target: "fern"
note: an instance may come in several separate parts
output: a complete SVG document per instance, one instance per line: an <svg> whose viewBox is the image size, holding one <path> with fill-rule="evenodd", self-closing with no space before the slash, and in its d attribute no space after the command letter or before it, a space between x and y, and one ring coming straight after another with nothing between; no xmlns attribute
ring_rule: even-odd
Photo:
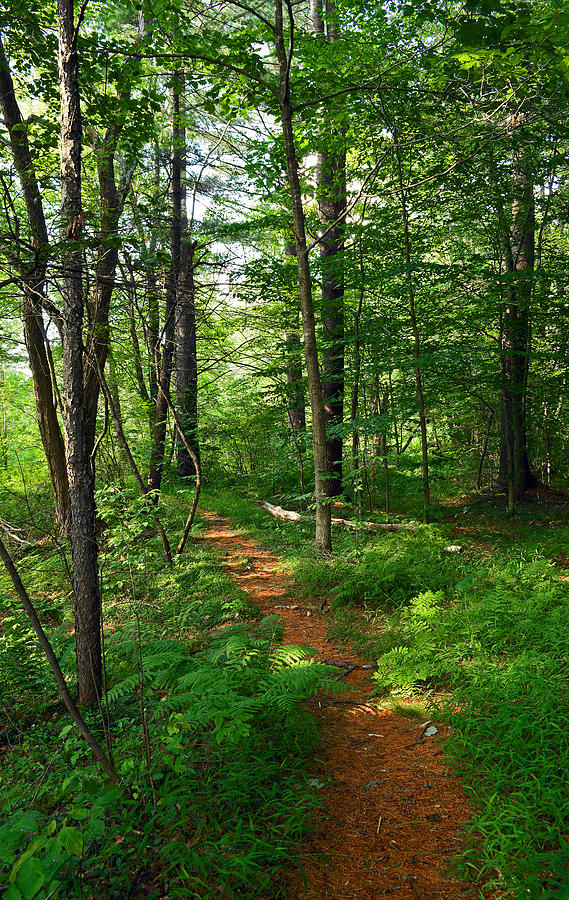
<svg viewBox="0 0 569 900"><path fill-rule="evenodd" d="M180 643L164 639L145 641L140 649L132 631L115 636L111 644L113 654L130 660L129 674L109 689L109 699L113 702L136 691L142 683L137 669L137 657L142 655L143 681L147 705L151 704L159 715L168 718L170 734L182 731L197 733L212 730L218 742L236 742L250 735L252 721L259 719L286 719L304 698L314 695L322 686L328 691L340 692L346 688L331 676L331 668L314 663L311 648L292 645L283 646L277 643L283 625L277 617L268 617L255 626L237 623L214 635L205 650L192 653Z"/></svg>

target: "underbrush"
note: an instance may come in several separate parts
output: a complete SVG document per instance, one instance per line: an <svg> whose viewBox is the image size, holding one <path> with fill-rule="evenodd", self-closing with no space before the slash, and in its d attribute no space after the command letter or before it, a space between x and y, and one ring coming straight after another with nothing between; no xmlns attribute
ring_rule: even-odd
<svg viewBox="0 0 569 900"><path fill-rule="evenodd" d="M377 693L401 696L433 694L434 714L449 721L453 735L447 747L450 763L463 779L477 810L461 862L461 871L512 896L537 898L569 896L569 807L568 796L569 756L569 711L566 701L569 685L569 592L547 559L537 557L525 562L519 553L485 565L476 560L452 561L433 572L432 560L420 579L420 591L402 604L403 588L408 584L398 577L393 598L398 607L381 618L381 630L373 643L378 667L375 676ZM417 579L417 560L409 575ZM395 557L394 572L398 571L401 560Z"/></svg>
<svg viewBox="0 0 569 900"><path fill-rule="evenodd" d="M509 897L553 898L569 896L569 675L569 586L552 562L567 542L567 529L563 519L552 521L539 510L539 525L532 525L532 510L524 510L520 521L511 525L494 515L491 537L494 549L481 558L477 540L488 537L487 523L468 515L469 536L460 535L464 553L448 553L444 545L457 542L450 526L421 527L417 533L383 534L356 548L353 535L343 535L336 541L334 558L327 560L314 559L308 542L311 535L294 533L295 525L275 526L246 499L230 503L228 512L249 528L269 534L271 544L285 535L280 547L306 594L315 598L329 597L335 614L331 627L336 638L350 639L367 657L377 659L376 690L379 696L430 698L432 714L448 721L453 731L447 748L449 764L459 773L471 795L475 811L463 853L457 863L459 872L481 886ZM250 512L239 515L247 502Z"/></svg>
<svg viewBox="0 0 569 900"><path fill-rule="evenodd" d="M163 565L156 540L142 541L147 522L127 492L114 493L99 504L105 508L103 567L107 690L102 713L90 714L89 724L111 756L122 783L119 789L106 784L73 726L68 725L45 664L2 575L0 604L3 638L0 644L1 692L0 752L3 771L0 836L0 881L5 899L98 896L110 897L269 898L286 895L282 869L290 867L293 848L309 827L318 800L305 769L318 737L313 723L300 701L327 682L327 668L313 664L302 647L282 647L278 619L260 621L242 593L221 571L217 553L193 543L173 569ZM73 681L74 655L65 567L44 549L20 555L19 564L71 685ZM172 493L162 511L168 525L181 520L176 495ZM125 516L132 526L125 539L120 528Z"/></svg>

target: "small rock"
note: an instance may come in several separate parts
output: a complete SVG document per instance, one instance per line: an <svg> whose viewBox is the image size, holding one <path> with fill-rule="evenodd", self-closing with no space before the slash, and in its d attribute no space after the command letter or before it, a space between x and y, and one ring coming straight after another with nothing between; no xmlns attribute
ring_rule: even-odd
<svg viewBox="0 0 569 900"><path fill-rule="evenodd" d="M461 545L449 545L443 548L443 552L450 553L459 553L463 551L463 546Z"/></svg>
<svg viewBox="0 0 569 900"><path fill-rule="evenodd" d="M307 610L306 615L308 617L312 616L311 615L311 611L309 610Z"/></svg>
<svg viewBox="0 0 569 900"><path fill-rule="evenodd" d="M313 778L308 780L308 785L317 789L320 790L325 787L325 783L320 781L315 778Z"/></svg>
<svg viewBox="0 0 569 900"><path fill-rule="evenodd" d="M364 789L369 789L379 787L380 783L379 781L372 779L362 787L364 787Z"/></svg>
<svg viewBox="0 0 569 900"><path fill-rule="evenodd" d="M424 732L424 736L429 737L433 736L438 733L438 729L433 725L431 725L426 728Z"/></svg>

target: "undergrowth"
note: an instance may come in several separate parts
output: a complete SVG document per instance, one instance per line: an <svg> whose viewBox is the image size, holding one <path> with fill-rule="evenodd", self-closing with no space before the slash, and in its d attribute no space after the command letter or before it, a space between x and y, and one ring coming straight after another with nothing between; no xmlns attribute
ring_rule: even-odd
<svg viewBox="0 0 569 900"><path fill-rule="evenodd" d="M334 612L331 627L336 638L351 639L366 656L377 659L376 691L379 696L430 698L432 714L450 722L452 735L447 747L449 764L460 774L476 808L457 870L480 886L514 898L550 898L569 897L569 705L569 586L553 562L567 542L567 525L558 513L554 521L546 510L523 510L519 519L511 523L493 513L491 520L477 523L475 513L463 511L471 537L460 536L463 553L447 552L444 546L456 543L454 523L420 528L416 533L383 534L356 547L354 536L335 532L335 554L331 560L315 560L309 545L310 529L274 522L248 499L230 499L218 492L217 511L227 513L281 551L305 592L316 599L329 598Z"/></svg>
<svg viewBox="0 0 569 900"><path fill-rule="evenodd" d="M194 543L172 569L161 562L159 544L147 535L146 510L127 490L108 490L98 499L105 523L102 559L106 627L105 656L107 687L103 716L90 714L90 725L109 750L121 779L121 788L107 786L73 726L67 724L50 675L4 578L0 582L0 617L2 622L0 751L3 769L0 836L0 876L4 899L98 896L108 897L271 898L287 894L281 871L290 866L294 847L309 827L318 801L305 768L317 741L315 726L300 701L328 682L326 667L313 664L304 647L282 647L279 620L262 620L222 571L217 553ZM65 565L45 548L21 553L18 561L69 682L73 683L74 656ZM161 513L169 526L181 521L178 499L172 492ZM121 527L126 518L130 524L126 536Z"/></svg>

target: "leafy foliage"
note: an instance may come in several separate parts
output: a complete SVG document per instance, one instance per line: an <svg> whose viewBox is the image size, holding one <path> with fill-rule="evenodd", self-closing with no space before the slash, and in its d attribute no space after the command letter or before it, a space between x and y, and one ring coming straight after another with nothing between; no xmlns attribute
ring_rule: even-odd
<svg viewBox="0 0 569 900"><path fill-rule="evenodd" d="M380 535L358 551L345 551L329 561L306 560L308 535L299 535L297 525L279 525L276 535L306 593L316 598L331 592L335 609L331 632L339 639L350 637L370 659L376 659L375 685L380 702L410 696L429 701L431 716L448 720L453 729L447 748L450 764L460 774L477 810L469 828L467 845L457 863L462 875L519 898L564 896L568 890L567 871L569 820L566 798L569 751L569 725L564 698L569 688L569 586L552 562L566 546L567 527L551 521L547 510L538 528L533 522L538 510L527 511L529 521L506 525L500 514L488 512L485 523L476 525L477 515L464 509L461 516L466 532L472 531L477 541L462 536L463 553L444 552L449 538L442 526L422 527L418 532ZM243 500L233 502L232 509L248 528L259 528L259 514ZM262 534L271 541L274 525L266 520ZM480 557L480 544L493 547L488 556ZM297 529L295 541L285 532Z"/></svg>
<svg viewBox="0 0 569 900"><path fill-rule="evenodd" d="M162 570L152 584L147 583L149 561L127 581L133 594L127 603L110 603L115 625L106 640L108 717L102 733L111 741L113 758L121 779L121 789L105 787L72 725L63 726L52 695L44 697L45 718L29 728L24 723L3 733L7 744L0 839L0 869L8 898L72 897L101 891L107 897L159 896L166 882L172 896L204 897L225 896L255 897L266 890L275 896L274 873L288 863L291 844L299 839L310 825L317 800L303 769L318 739L314 723L300 702L322 686L339 691L337 681L328 681L328 667L314 664L307 648L281 646L281 621L272 616L256 624L248 605L220 570L216 554L204 549L173 570ZM39 658L38 671L26 664L19 678L31 695L40 679L50 684ZM29 771L39 771L29 808L21 808L21 785L29 780ZM35 646L18 632L11 643L21 656ZM10 663L10 643L2 642L3 659ZM118 592L121 557L111 587ZM101 732L99 716L92 715L91 728ZM128 555L121 562L125 573L133 563ZM178 632L185 637L180 642L164 635ZM187 596L190 611L179 609ZM145 588L150 588L151 602L145 602ZM107 509L111 541L113 526Z"/></svg>

